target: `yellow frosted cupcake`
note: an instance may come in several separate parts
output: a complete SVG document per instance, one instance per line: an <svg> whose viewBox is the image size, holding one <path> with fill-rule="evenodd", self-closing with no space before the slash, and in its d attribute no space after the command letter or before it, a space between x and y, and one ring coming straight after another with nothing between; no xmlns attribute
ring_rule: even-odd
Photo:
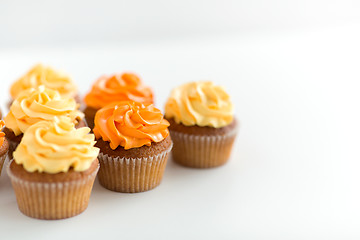
<svg viewBox="0 0 360 240"><path fill-rule="evenodd" d="M79 106L72 97L62 97L58 91L47 88L43 85L36 88L32 88L24 91L19 94L10 107L10 111L4 119L6 126L4 130L5 133L10 145L10 152L13 151L20 142L23 134L30 126L40 121L53 121L54 117L66 116L70 118L73 123L77 125L77 127L85 126L85 122L83 120L84 114L78 110Z"/></svg>
<svg viewBox="0 0 360 240"><path fill-rule="evenodd" d="M90 129L86 127L75 129L74 125L70 118L66 117L56 118L52 121L41 121L28 128L24 135L20 144L14 153L14 159L9 165L7 170L13 186L20 211L30 217L42 219L60 219L74 216L84 211L87 207L92 188L99 166L97 158L99 152L98 148L94 147L95 142L95 138L93 134L89 134Z"/></svg>
<svg viewBox="0 0 360 240"><path fill-rule="evenodd" d="M165 106L165 117L170 123L169 129L174 145L172 152L173 159L178 163L185 166L197 168L206 168L219 166L225 164L229 158L234 140L237 132L237 123L233 115L233 106L229 96L222 87L214 85L211 81L200 81L183 84L172 91Z"/></svg>
<svg viewBox="0 0 360 240"><path fill-rule="evenodd" d="M70 76L60 71L54 69L48 66L45 66L41 64L37 64L21 77L12 84L10 89L10 93L13 100L17 98L22 91L27 90L31 88L35 88L41 85L43 85L50 89L57 90L61 96L66 97L71 97L79 99L77 96L77 88Z"/></svg>

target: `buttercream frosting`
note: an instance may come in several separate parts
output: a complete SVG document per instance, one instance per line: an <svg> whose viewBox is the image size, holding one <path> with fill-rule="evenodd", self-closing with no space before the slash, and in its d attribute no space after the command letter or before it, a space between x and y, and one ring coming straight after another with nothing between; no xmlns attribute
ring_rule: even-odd
<svg viewBox="0 0 360 240"><path fill-rule="evenodd" d="M38 171L53 174L61 172L67 172L71 167L76 171L86 171L97 157L100 150L94 146L96 142L94 134L89 134L91 128L85 127L76 129L70 118L66 117L55 117L53 121L41 121L34 124L26 131L20 143L13 154L16 163L23 165L24 169L30 172Z"/></svg>
<svg viewBox="0 0 360 240"><path fill-rule="evenodd" d="M5 139L5 133L3 132L3 128L5 124L3 120L0 120L0 148L3 144Z"/></svg>
<svg viewBox="0 0 360 240"><path fill-rule="evenodd" d="M84 101L86 105L93 108L98 109L112 102L125 101L129 100L132 101L144 103L153 103L153 93L150 87L144 85L138 76L132 73L124 73L122 74L114 74L110 76L105 75L101 77L94 83L90 92L85 96Z"/></svg>
<svg viewBox="0 0 360 240"><path fill-rule="evenodd" d="M62 97L58 91L47 88L43 85L36 88L32 88L21 92L17 98L13 102L10 108L8 115L4 118L6 127L12 130L16 136L26 131L29 127L35 123L43 120L52 121L55 116L68 116L75 124L84 117L84 114L78 110L79 106L72 97Z"/></svg>
<svg viewBox="0 0 360 240"><path fill-rule="evenodd" d="M214 85L211 81L200 81L198 82L192 82L184 84L172 90L170 97L169 97L165 106L165 114L166 118L173 118L176 123L182 123L183 125L190 126L196 125L201 126L207 126L217 128L226 126L233 121L233 105L228 94L225 91L223 87Z"/></svg>
<svg viewBox="0 0 360 240"><path fill-rule="evenodd" d="M168 121L163 118L163 115L160 110L156 108L151 104L145 104L128 101L123 101L110 104L98 110L95 116L95 127L93 130L97 139L101 138L105 141L110 142L110 147L115 150L119 145L127 149L140 147L145 145L150 146L152 142L159 142L166 138L169 134L168 128L169 124Z"/></svg>
<svg viewBox="0 0 360 240"><path fill-rule="evenodd" d="M33 66L29 71L16 81L13 83L10 89L10 93L13 99L14 99L23 91L31 88L35 88L41 85L43 85L49 88L56 90L63 96L68 97L74 97L77 93L77 88L71 78L66 74L62 72L56 70L48 66L40 64Z"/></svg>

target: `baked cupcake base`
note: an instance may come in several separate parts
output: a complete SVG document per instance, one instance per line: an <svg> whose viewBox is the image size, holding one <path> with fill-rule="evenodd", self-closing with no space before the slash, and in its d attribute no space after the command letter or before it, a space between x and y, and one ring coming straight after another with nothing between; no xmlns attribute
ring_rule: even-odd
<svg viewBox="0 0 360 240"><path fill-rule="evenodd" d="M152 143L151 146L144 146L127 150L122 147L118 147L115 151L111 149L108 142L98 139L95 146L100 148L99 160L100 162L100 168L98 176L100 184L107 189L118 192L131 193L141 192L151 190L160 184L166 165L168 157L172 148L172 142L170 136L157 143Z"/></svg>
<svg viewBox="0 0 360 240"><path fill-rule="evenodd" d="M6 138L7 139L9 144L9 148L8 155L11 160L13 157L13 155L12 155L19 143L20 143L23 136L23 134L16 136L12 130L6 127L5 127L3 131L4 131ZM85 127L87 126L85 121L83 120L82 120L74 127L78 128Z"/></svg>
<svg viewBox="0 0 360 240"><path fill-rule="evenodd" d="M169 129L174 145L172 152L172 158L177 163L187 167L198 168L210 168L220 166L226 163L229 159L237 131L237 121L235 120L227 126L220 128L193 126L185 126L185 125L176 123L173 119L166 119L169 121L170 125Z"/></svg>
<svg viewBox="0 0 360 240"><path fill-rule="evenodd" d="M99 163L96 158L88 170L81 172L77 172L71 169L65 173L52 174L35 172L31 173L26 171L23 166L18 164L13 160L8 164L7 172L11 180L16 197L19 209L25 215L33 218L42 219L47 219L51 220L68 218L79 214L87 208L94 181L99 168Z"/></svg>
<svg viewBox="0 0 360 240"><path fill-rule="evenodd" d="M7 140L5 138L4 141L1 147L0 148L0 176L1 174L2 168L4 163L6 159L9 148L9 144Z"/></svg>
<svg viewBox="0 0 360 240"><path fill-rule="evenodd" d="M94 120L96 113L98 109L97 109L90 107L87 106L84 110L83 113L84 111L86 121L88 126L92 131L94 127Z"/></svg>

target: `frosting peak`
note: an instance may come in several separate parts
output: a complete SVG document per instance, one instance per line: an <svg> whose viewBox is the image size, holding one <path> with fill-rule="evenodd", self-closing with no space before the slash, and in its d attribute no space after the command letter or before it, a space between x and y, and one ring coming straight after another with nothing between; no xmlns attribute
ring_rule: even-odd
<svg viewBox="0 0 360 240"><path fill-rule="evenodd" d="M95 127L93 130L96 138L101 138L105 141L109 141L111 149L116 149L119 145L127 149L140 147L144 145L150 146L152 142L159 142L166 138L169 134L168 128L169 124L164 118L160 110L156 108L151 104L145 104L127 101L123 101L110 104L97 111L95 118Z"/></svg>
<svg viewBox="0 0 360 240"><path fill-rule="evenodd" d="M84 127L75 130L74 123L68 117L55 117L53 121L41 121L28 128L21 141L14 153L13 153L16 164L22 164L25 169L30 172L38 171L53 174L53 173L66 172L72 167L76 171L86 171L97 157L99 152L98 148L94 147L95 142L95 138L93 134L89 134L91 128Z"/></svg>
<svg viewBox="0 0 360 240"><path fill-rule="evenodd" d="M24 75L12 84L10 89L10 93L13 99L14 99L18 96L20 92L31 88L35 88L41 85L43 85L47 87L58 91L62 96L69 97L74 97L77 93L77 89L71 78L67 75L59 71L55 70L50 67L39 64L37 64Z"/></svg>
<svg viewBox="0 0 360 240"><path fill-rule="evenodd" d="M137 75L130 73L124 73L122 74L116 74L109 76L104 76L100 77L93 85L91 91L85 96L84 100L87 106L97 109L101 108L108 104L113 102L124 101L132 101L144 103L153 103L153 94L151 88L145 86Z"/></svg>
<svg viewBox="0 0 360 240"><path fill-rule="evenodd" d="M16 136L24 132L32 125L37 122L44 120L50 121L54 119L55 116L65 116L70 118L75 123L76 123L85 116L78 110L79 106L72 97L62 97L58 91L47 88L44 86L40 86L35 89L33 88L21 92L11 105L9 114L4 119L7 127L13 131Z"/></svg>
<svg viewBox="0 0 360 240"><path fill-rule="evenodd" d="M174 118L176 123L181 123L187 126L191 126L195 125L202 126L207 126L217 128L223 127L229 124L233 121L233 106L228 95L222 87L214 85L211 81L200 81L198 82L192 82L184 84L172 90L171 94L165 106L165 114L167 118Z"/></svg>

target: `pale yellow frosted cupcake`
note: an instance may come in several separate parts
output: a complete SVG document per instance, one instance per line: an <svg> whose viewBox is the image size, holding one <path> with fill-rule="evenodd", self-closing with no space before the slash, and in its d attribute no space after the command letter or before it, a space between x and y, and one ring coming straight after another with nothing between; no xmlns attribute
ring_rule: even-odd
<svg viewBox="0 0 360 240"><path fill-rule="evenodd" d="M22 91L27 90L31 88L35 88L41 85L43 85L50 89L57 90L61 96L66 97L71 97L75 98L77 95L77 88L69 75L60 71L54 69L48 66L45 66L41 64L37 64L32 68L25 74L17 80L11 85L10 92L12 99L16 99Z"/></svg>
<svg viewBox="0 0 360 240"><path fill-rule="evenodd" d="M24 135L20 144L14 153L14 160L9 164L8 171L15 193L18 205L21 212L30 217L42 219L60 219L74 216L84 211L87 207L93 184L99 167L99 163L97 159L99 149L94 146L95 142L95 138L93 134L89 134L90 129L86 127L76 129L72 121L67 117L56 118L52 121L41 121L28 128Z"/></svg>
<svg viewBox="0 0 360 240"><path fill-rule="evenodd" d="M6 127L4 131L9 142L10 146L10 152L13 151L20 142L23 134L30 126L40 121L53 121L54 117L66 116L70 118L73 123L79 126L85 126L85 122L81 120L84 118L84 114L78 110L79 106L72 97L64 97L60 95L58 91L46 87L42 85L36 88L31 88L20 93L10 107L10 111L4 119Z"/></svg>
<svg viewBox="0 0 360 240"><path fill-rule="evenodd" d="M169 129L174 145L172 152L173 159L178 163L185 166L197 168L206 168L219 166L225 164L229 158L234 140L237 132L237 123L233 115L233 105L229 96L223 88L208 81L200 81L198 82L192 82L184 84L174 89L169 97L165 107L165 117L170 123Z"/></svg>

